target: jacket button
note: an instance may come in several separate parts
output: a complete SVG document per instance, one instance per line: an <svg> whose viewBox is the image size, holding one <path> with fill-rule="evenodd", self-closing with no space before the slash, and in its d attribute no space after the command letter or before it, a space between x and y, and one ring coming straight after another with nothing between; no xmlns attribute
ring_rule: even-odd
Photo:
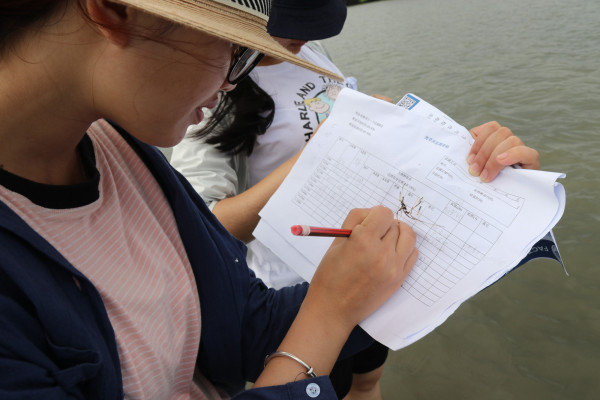
<svg viewBox="0 0 600 400"><path fill-rule="evenodd" d="M315 398L319 396L320 392L320 388L318 384L314 383L311 383L307 385L306 390L307 395L311 398Z"/></svg>

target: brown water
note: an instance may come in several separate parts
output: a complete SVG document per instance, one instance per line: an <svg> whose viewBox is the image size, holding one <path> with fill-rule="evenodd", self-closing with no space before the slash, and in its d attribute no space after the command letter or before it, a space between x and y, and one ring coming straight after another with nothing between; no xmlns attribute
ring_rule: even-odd
<svg viewBox="0 0 600 400"><path fill-rule="evenodd" d="M559 264L546 260L536 260L519 269L465 303L439 328L413 345L390 354L383 380L384 399L600 399L600 184L600 0L444 0L388 0L350 7L343 34L323 42L344 74L358 77L359 91L384 94L397 100L406 92L412 92L430 102L468 128L493 119L507 125L529 145L539 150L543 169L566 173L567 204L565 214L553 231L571 277L565 276Z"/></svg>

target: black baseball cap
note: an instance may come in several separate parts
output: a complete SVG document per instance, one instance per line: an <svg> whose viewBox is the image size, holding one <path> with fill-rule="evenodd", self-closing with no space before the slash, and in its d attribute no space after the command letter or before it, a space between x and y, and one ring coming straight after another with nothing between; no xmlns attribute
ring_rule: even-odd
<svg viewBox="0 0 600 400"><path fill-rule="evenodd" d="M313 40L320 40L332 37L340 33L343 27L347 14L347 10L345 0L273 0L267 26L268 34L278 37L290 39L304 40L308 41Z"/></svg>

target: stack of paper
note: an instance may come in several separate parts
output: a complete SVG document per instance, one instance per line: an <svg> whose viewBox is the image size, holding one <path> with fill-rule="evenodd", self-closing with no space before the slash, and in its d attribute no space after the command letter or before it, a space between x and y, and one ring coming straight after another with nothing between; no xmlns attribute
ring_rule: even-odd
<svg viewBox="0 0 600 400"><path fill-rule="evenodd" d="M417 233L418 260L404 284L382 307L360 324L375 339L393 349L399 349L421 338L445 321L464 301L497 280L513 268L527 255L533 244L546 235L563 215L565 200L564 187L555 181L565 175L558 173L507 168L490 184L469 175L466 157L473 141L468 131L431 105L413 95L406 95L397 106L348 89L344 89L339 95L332 113L310 142L286 179L261 212L261 220L253 235L309 282L333 238L293 237L289 227L298 224L339 228L350 209L382 204L395 211L404 207L405 212L399 211L397 216L410 224Z"/></svg>

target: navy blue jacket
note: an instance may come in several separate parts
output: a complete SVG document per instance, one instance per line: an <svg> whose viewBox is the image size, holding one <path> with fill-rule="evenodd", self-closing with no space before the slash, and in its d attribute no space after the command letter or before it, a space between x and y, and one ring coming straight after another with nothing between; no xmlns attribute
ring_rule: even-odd
<svg viewBox="0 0 600 400"><path fill-rule="evenodd" d="M4 400L32 398L49 399L119 399L123 397L121 372L114 333L100 295L91 282L9 208L0 201L0 398ZM182 240L194 272L200 299L203 328L197 364L204 375L212 382L232 394L242 390L246 381L254 381L262 370L265 355L276 349L294 318L305 295L308 284L303 284L277 291L266 288L245 264L246 246L227 233L186 180L172 168L157 149L139 142L127 134L121 133L144 161L162 188L173 210ZM306 388L310 384L317 384L320 389L319 399L336 398L327 376L300 381L283 386L250 390L239 394L240 398L261 399L314 398L314 389L309 398ZM372 340L358 327L345 347L345 353L351 354L365 347Z"/></svg>

